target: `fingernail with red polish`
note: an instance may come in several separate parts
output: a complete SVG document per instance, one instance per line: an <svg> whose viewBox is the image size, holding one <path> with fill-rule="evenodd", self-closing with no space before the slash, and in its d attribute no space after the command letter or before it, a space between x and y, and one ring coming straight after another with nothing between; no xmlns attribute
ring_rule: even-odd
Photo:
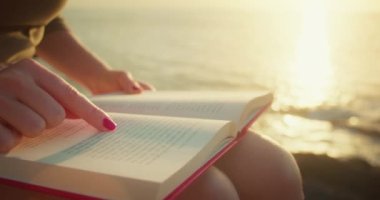
<svg viewBox="0 0 380 200"><path fill-rule="evenodd" d="M136 86L131 87L134 89L132 90L140 90L140 88Z"/></svg>
<svg viewBox="0 0 380 200"><path fill-rule="evenodd" d="M107 129L111 131L115 130L117 125L116 123L112 121L108 118L104 118L103 121L103 126Z"/></svg>

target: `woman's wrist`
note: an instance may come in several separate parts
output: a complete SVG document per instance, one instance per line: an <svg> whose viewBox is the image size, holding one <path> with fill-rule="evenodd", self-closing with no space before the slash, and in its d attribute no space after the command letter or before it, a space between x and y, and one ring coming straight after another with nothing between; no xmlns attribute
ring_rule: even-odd
<svg viewBox="0 0 380 200"><path fill-rule="evenodd" d="M94 62L91 66L93 66L86 69L79 70L75 75L73 74L77 80L81 81L82 83L86 85L88 84L92 84L100 79L102 79L108 75L113 70L105 66L97 66Z"/></svg>

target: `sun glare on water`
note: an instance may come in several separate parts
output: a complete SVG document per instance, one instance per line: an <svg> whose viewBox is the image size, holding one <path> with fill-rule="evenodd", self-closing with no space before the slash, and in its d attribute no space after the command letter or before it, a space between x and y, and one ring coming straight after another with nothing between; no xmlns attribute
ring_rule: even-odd
<svg viewBox="0 0 380 200"><path fill-rule="evenodd" d="M327 31L327 11L325 1L317 0L310 0L308 1L304 1L303 16L303 23L299 38L297 42L295 63L289 67L287 76L288 78L288 85L284 88L280 88L278 92L279 104L290 105L301 108L310 107L315 107L320 105L327 100L331 90L333 73L330 61L330 52Z"/></svg>

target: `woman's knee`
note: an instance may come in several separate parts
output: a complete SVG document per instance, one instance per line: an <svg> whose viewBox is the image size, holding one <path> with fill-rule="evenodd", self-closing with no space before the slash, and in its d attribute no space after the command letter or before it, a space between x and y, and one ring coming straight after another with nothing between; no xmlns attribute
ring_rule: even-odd
<svg viewBox="0 0 380 200"><path fill-rule="evenodd" d="M219 161L218 166L232 181L242 199L288 199L297 200L303 198L302 179L297 165L293 157L290 153L267 137L258 134L250 133L233 149Z"/></svg>
<svg viewBox="0 0 380 200"><path fill-rule="evenodd" d="M273 198L267 198L270 199L287 199L298 200L303 199L303 193L302 180L300 172L297 164L292 154L266 136L255 134L251 134L254 140L256 140L257 149L256 149L261 156L259 158L257 163L258 167L257 169L261 179L264 180L260 183L265 187L267 186L269 196L273 196Z"/></svg>
<svg viewBox="0 0 380 200"><path fill-rule="evenodd" d="M214 167L212 167L201 176L195 181L187 188L183 191L177 199L180 200L191 200L196 199L200 200L204 199L210 200L208 199L223 200L232 200L239 199L236 190L231 182L223 172Z"/></svg>

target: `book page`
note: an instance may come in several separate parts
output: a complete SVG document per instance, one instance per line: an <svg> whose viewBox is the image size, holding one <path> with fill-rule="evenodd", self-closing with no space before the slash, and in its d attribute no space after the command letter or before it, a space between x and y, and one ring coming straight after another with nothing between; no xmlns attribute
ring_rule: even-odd
<svg viewBox="0 0 380 200"><path fill-rule="evenodd" d="M237 124L242 122L242 116L249 103L251 109L255 109L270 102L271 98L268 92L264 91L238 92L220 92L198 91L161 91L159 92L148 92L138 95L110 95L93 97L92 101L97 105L109 112L133 113L147 115L172 116L194 118L215 119L232 121Z"/></svg>
<svg viewBox="0 0 380 200"><path fill-rule="evenodd" d="M138 179L156 181L163 181L175 172L180 169L197 156L201 150L211 153L213 152L213 145L220 143L224 138L229 137L234 133L228 123L224 121L188 119L167 117L153 117L136 115L116 114L110 114L118 124L118 129L114 132L98 132L81 120L68 120L58 127L54 129L46 131L41 137L24 139L19 146L10 152L7 156L27 160L101 173ZM199 166L206 160L199 160Z"/></svg>
<svg viewBox="0 0 380 200"><path fill-rule="evenodd" d="M43 132L39 137L31 138L23 137L19 145L10 151L7 155L9 157L13 157L18 158L23 160L27 160L36 161L44 158L58 153L75 145L80 142L90 138L97 134L101 135L98 130L91 126L83 120L79 119L75 120L71 119L67 119L60 125L52 129L47 130Z"/></svg>

